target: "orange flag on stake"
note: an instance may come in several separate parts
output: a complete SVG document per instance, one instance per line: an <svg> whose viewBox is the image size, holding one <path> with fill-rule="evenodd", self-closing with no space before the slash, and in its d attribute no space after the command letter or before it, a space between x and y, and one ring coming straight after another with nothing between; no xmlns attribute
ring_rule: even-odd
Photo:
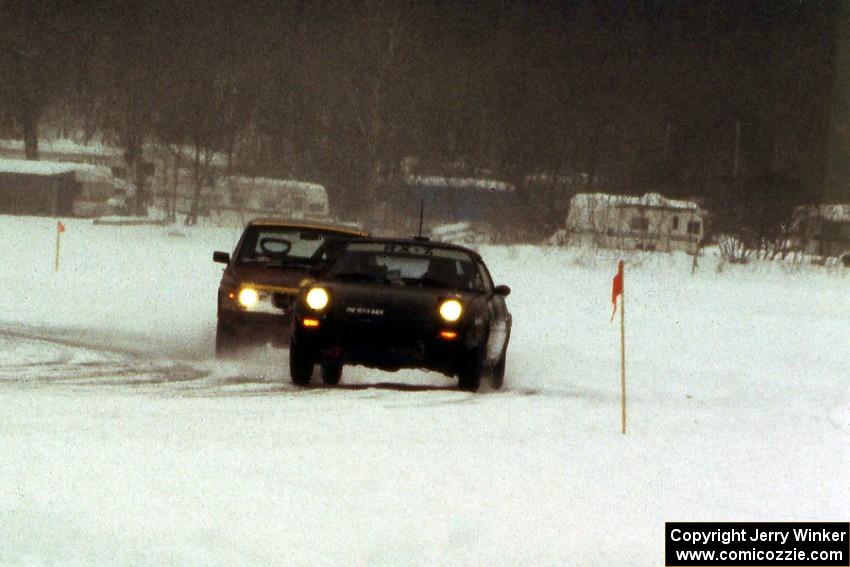
<svg viewBox="0 0 850 567"><path fill-rule="evenodd" d="M612 299L613 309L611 318L612 322L617 310L617 297L623 294L624 264L624 262L620 259L618 266L618 273L614 276L612 284Z"/></svg>
<svg viewBox="0 0 850 567"><path fill-rule="evenodd" d="M57 232L60 233L61 233L65 232L66 228L64 224L60 221L57 224Z"/></svg>

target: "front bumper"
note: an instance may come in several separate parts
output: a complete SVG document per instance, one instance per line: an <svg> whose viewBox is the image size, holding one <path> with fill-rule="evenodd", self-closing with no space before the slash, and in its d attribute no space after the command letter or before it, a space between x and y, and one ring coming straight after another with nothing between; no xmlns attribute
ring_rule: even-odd
<svg viewBox="0 0 850 567"><path fill-rule="evenodd" d="M276 346L288 346L294 302L297 290L250 284L246 286L258 290L258 302L248 308L240 304L238 298L240 287L221 286L219 290L219 302L218 317L219 323L226 326L242 340L258 343L271 342Z"/></svg>
<svg viewBox="0 0 850 567"><path fill-rule="evenodd" d="M309 357L318 362L332 361L346 364L359 365L393 371L403 368L421 368L453 375L471 348L476 346L474 333L468 328L443 326L431 323L384 326L366 323L348 322L341 324L325 319L318 319L318 326L305 328L302 317L296 315L292 322L292 341Z"/></svg>
<svg viewBox="0 0 850 567"><path fill-rule="evenodd" d="M229 327L240 339L259 344L269 342L279 347L288 346L291 327L291 316L286 313L275 314L267 313L258 313L239 311L221 310L219 314L219 322Z"/></svg>

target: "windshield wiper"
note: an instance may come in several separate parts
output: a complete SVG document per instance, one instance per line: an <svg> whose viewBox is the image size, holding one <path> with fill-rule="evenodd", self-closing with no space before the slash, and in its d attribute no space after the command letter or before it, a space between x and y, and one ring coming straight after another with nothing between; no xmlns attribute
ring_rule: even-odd
<svg viewBox="0 0 850 567"><path fill-rule="evenodd" d="M287 262L271 262L265 263L265 268L310 268L313 264L303 261L289 261Z"/></svg>

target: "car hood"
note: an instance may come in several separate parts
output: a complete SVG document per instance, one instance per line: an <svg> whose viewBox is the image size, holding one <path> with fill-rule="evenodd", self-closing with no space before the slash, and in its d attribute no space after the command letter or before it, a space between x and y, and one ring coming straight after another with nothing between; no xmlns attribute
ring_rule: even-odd
<svg viewBox="0 0 850 567"><path fill-rule="evenodd" d="M312 280L308 270L302 267L268 267L262 264L239 264L230 271L237 281L244 283L250 283L262 286L293 288L299 288Z"/></svg>

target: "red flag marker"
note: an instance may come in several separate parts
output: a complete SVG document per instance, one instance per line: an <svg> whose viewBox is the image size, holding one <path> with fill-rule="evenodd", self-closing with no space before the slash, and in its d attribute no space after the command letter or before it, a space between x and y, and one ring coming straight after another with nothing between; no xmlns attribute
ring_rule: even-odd
<svg viewBox="0 0 850 567"><path fill-rule="evenodd" d="M617 297L623 294L624 266L624 262L620 259L618 266L618 273L614 276L612 284L612 299L613 309L611 318L612 322L617 310Z"/></svg>
<svg viewBox="0 0 850 567"><path fill-rule="evenodd" d="M60 221L57 224L57 229L58 233L62 233L65 232L66 228L64 224Z"/></svg>

